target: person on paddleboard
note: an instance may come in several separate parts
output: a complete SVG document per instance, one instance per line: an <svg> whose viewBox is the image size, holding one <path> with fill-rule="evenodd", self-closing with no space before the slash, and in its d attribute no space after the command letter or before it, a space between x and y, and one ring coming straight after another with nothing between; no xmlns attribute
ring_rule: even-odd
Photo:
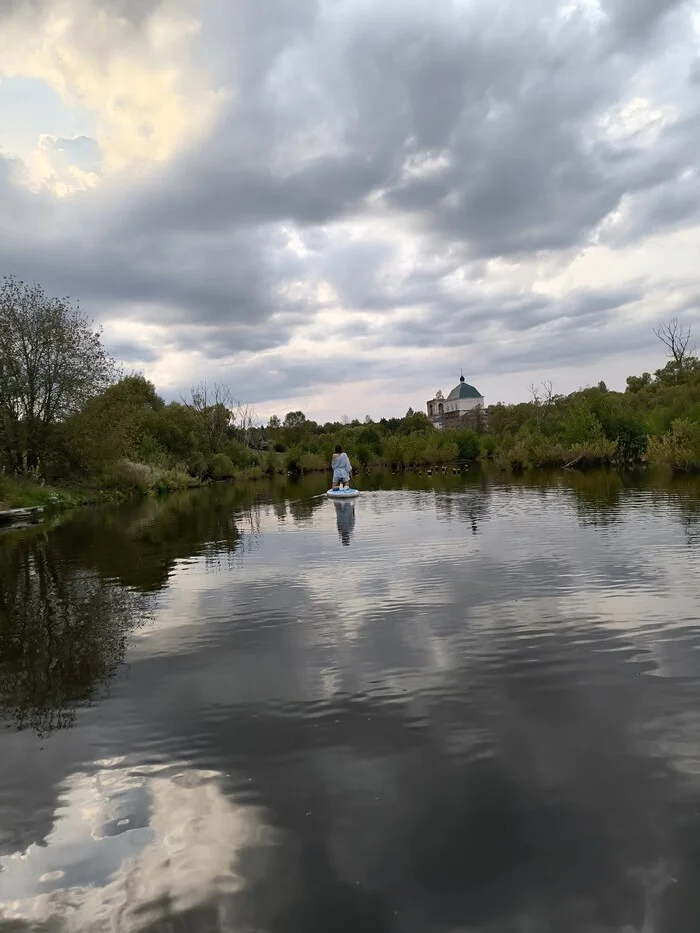
<svg viewBox="0 0 700 933"><path fill-rule="evenodd" d="M342 449L341 445L336 445L331 464L333 472L333 480L332 487L334 491L340 488L345 488L349 486L352 470L351 464L347 455Z"/></svg>

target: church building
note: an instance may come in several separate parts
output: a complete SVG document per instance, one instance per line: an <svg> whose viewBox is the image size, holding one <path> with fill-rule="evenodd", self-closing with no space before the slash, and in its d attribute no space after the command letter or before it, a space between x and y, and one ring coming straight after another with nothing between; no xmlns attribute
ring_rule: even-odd
<svg viewBox="0 0 700 933"><path fill-rule="evenodd" d="M461 375L459 384L445 398L439 389L434 398L427 402L427 416L436 428L451 427L460 427L475 420L484 409L484 398L475 387L465 382L465 377Z"/></svg>

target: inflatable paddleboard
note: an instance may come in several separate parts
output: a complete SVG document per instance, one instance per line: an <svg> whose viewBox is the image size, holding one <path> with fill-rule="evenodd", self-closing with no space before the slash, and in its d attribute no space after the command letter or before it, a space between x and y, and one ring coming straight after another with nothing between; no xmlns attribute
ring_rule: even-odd
<svg viewBox="0 0 700 933"><path fill-rule="evenodd" d="M328 498L335 500L342 500L356 498L359 494L359 490L352 488L347 488L343 489L329 489L326 494Z"/></svg>

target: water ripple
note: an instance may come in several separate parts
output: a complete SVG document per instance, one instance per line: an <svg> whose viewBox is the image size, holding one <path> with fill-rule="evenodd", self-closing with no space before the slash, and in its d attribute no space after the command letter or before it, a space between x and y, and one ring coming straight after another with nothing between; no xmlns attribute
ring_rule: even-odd
<svg viewBox="0 0 700 933"><path fill-rule="evenodd" d="M472 472L466 477L366 477L361 497L347 510L327 501L315 479L291 488L258 485L255 494L226 486L152 503L81 513L50 529L0 537L0 704L4 718L0 810L0 930L101 931L227 930L302 933L331 930L586 933L675 933L696 928L700 874L700 752L697 705L700 665L697 482L664 486L651 476L623 478L615 474L496 480Z"/></svg>

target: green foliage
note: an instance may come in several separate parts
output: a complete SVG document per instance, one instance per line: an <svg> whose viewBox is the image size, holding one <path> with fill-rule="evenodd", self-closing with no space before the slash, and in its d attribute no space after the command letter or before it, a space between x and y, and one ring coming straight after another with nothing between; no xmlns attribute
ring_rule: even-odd
<svg viewBox="0 0 700 933"><path fill-rule="evenodd" d="M205 475L215 481L231 479L235 473L235 468L231 458L226 454L221 452L213 455L210 459L208 463Z"/></svg>
<svg viewBox="0 0 700 933"><path fill-rule="evenodd" d="M452 433L458 449L458 459L466 461L472 461L478 459L481 453L480 437L474 431L467 429L460 429Z"/></svg>
<svg viewBox="0 0 700 933"><path fill-rule="evenodd" d="M15 508L28 508L46 505L55 493L50 487L41 486L29 478L16 479L0 474L0 510Z"/></svg>
<svg viewBox="0 0 700 933"><path fill-rule="evenodd" d="M407 465L406 461L407 457L406 450L406 441L404 437L400 435L391 435L385 439L383 447L383 458L385 462L393 468L402 468Z"/></svg>
<svg viewBox="0 0 700 933"><path fill-rule="evenodd" d="M203 456L207 450L207 437L203 417L191 406L178 403L172 403L148 414L144 427L172 457L182 461L188 461L196 451Z"/></svg>
<svg viewBox="0 0 700 933"><path fill-rule="evenodd" d="M290 448L285 452L284 457L285 466L288 471L294 473L301 472L301 459L303 456L304 452L298 445Z"/></svg>
<svg viewBox="0 0 700 933"><path fill-rule="evenodd" d="M282 429L280 432L283 436L287 447L293 447L299 445L303 439L309 436L318 427L315 423L307 420L303 412L298 411L287 413L282 424Z"/></svg>
<svg viewBox="0 0 700 933"><path fill-rule="evenodd" d="M48 476L93 475L100 471L110 462L122 459L141 460L139 446L144 438L149 417L163 406L162 400L157 396L154 386L141 376L128 376L108 388L101 394L88 400L83 408L56 427L52 453L42 463L43 472Z"/></svg>
<svg viewBox="0 0 700 933"><path fill-rule="evenodd" d="M299 460L299 468L302 473L306 473L323 470L327 468L326 462L324 458L318 454L309 452L307 452L302 454Z"/></svg>
<svg viewBox="0 0 700 933"><path fill-rule="evenodd" d="M572 461L584 466L596 466L607 465L613 462L617 448L616 441L610 441L601 435L589 438L575 445L571 448L571 452L574 456Z"/></svg>
<svg viewBox="0 0 700 933"><path fill-rule="evenodd" d="M650 458L654 461L668 466L675 470L686 472L700 470L700 422L691 422L685 419L677 419L672 424L670 430L660 437L655 437L650 440L649 447Z"/></svg>
<svg viewBox="0 0 700 933"><path fill-rule="evenodd" d="M496 454L496 462L501 468L508 469L518 472L526 469L559 466L563 466L572 459L569 448L561 442L553 442L541 433L533 433L523 432L506 447L501 448Z"/></svg>
<svg viewBox="0 0 700 933"><path fill-rule="evenodd" d="M283 454L273 450L269 450L262 459L262 470L265 475L283 474L286 470L286 463Z"/></svg>
<svg viewBox="0 0 700 933"><path fill-rule="evenodd" d="M186 470L189 476L196 478L203 478L206 472L207 467L207 463L206 459L202 453L195 451L186 463Z"/></svg>
<svg viewBox="0 0 700 933"><path fill-rule="evenodd" d="M258 465L258 460L254 452L239 442L232 439L225 447L225 452L230 459L235 469L246 469Z"/></svg>
<svg viewBox="0 0 700 933"><path fill-rule="evenodd" d="M254 465L243 469L238 475L243 479L248 480L260 480L265 476L265 472L260 465Z"/></svg>
<svg viewBox="0 0 700 933"><path fill-rule="evenodd" d="M424 432L434 429L426 414L422 412L413 413L410 409L406 416L402 421L399 427L401 433L409 434L417 432Z"/></svg>
<svg viewBox="0 0 700 933"><path fill-rule="evenodd" d="M569 445L581 444L593 440L602 439L604 432L600 422L589 406L584 401L572 407L564 422L562 436L565 443Z"/></svg>
<svg viewBox="0 0 700 933"><path fill-rule="evenodd" d="M459 451L458 444L450 440L446 440L445 442L437 445L436 450L436 455L434 461L437 464L444 464L453 462L458 459Z"/></svg>
<svg viewBox="0 0 700 933"><path fill-rule="evenodd" d="M497 439L492 435L479 435L479 440L480 456L486 459L491 459L497 447Z"/></svg>
<svg viewBox="0 0 700 933"><path fill-rule="evenodd" d="M382 439L378 430L372 426L367 426L359 430L356 435L358 444L366 448L375 453L379 453L381 450Z"/></svg>
<svg viewBox="0 0 700 933"><path fill-rule="evenodd" d="M360 444L357 449L357 460L363 468L366 468L372 459L372 454L370 448L364 444Z"/></svg>
<svg viewBox="0 0 700 933"><path fill-rule="evenodd" d="M40 285L26 283L10 275L0 281L0 436L4 440L0 466L13 470L36 466L54 451L57 433L66 420L80 412L88 402L109 386L116 376L115 362L108 356L92 323L68 298L49 297Z"/></svg>
<svg viewBox="0 0 700 933"><path fill-rule="evenodd" d="M640 376L629 376L626 381L627 387L627 391L634 393L641 391L644 388L651 385L652 380L651 376L647 371Z"/></svg>
<svg viewBox="0 0 700 933"><path fill-rule="evenodd" d="M181 469L170 469L158 473L153 477L152 490L158 494L163 494L191 487L197 484L192 477L185 471Z"/></svg>
<svg viewBox="0 0 700 933"><path fill-rule="evenodd" d="M632 463L640 461L647 452L649 438L646 426L639 420L629 418L620 420L616 427L616 459L621 462L628 462Z"/></svg>
<svg viewBox="0 0 700 933"><path fill-rule="evenodd" d="M147 465L124 459L112 463L105 469L102 479L103 485L107 488L113 488L126 493L135 493L146 496L153 486L154 478L152 471Z"/></svg>
<svg viewBox="0 0 700 933"><path fill-rule="evenodd" d="M288 412L285 417L283 424L284 429L294 429L307 424L307 419L303 412L299 411Z"/></svg>
<svg viewBox="0 0 700 933"><path fill-rule="evenodd" d="M139 461L154 467L166 468L170 458L166 449L149 433L144 433L135 448L135 452Z"/></svg>

